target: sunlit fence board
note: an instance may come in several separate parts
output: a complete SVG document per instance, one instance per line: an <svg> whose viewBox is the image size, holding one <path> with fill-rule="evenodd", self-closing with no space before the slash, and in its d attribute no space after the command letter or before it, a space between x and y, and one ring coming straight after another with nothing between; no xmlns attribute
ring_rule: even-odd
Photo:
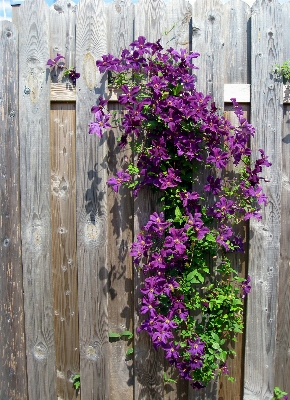
<svg viewBox="0 0 290 400"><path fill-rule="evenodd" d="M27 366L29 400L56 398L55 361L55 353L53 319L53 301L51 263L51 227L50 204L50 174L49 83L45 65L49 57L49 10L47 4L42 0L28 0L21 7L19 11L19 21L26 21L19 25L19 90L21 94L19 98L20 158L21 216L22 236L23 272Z"/></svg>
<svg viewBox="0 0 290 400"><path fill-rule="evenodd" d="M0 25L0 350L0 399L27 399L27 385L25 351L24 322L22 269L20 225L20 189L19 185L20 163L19 147L18 114L19 107L18 100L18 64L17 60L18 44L18 32L10 21L2 21Z"/></svg>
<svg viewBox="0 0 290 400"><path fill-rule="evenodd" d="M272 165L264 174L265 181L260 182L268 197L268 204L263 213L263 218L261 222L253 220L250 223L250 242L249 271L252 281L252 291L247 303L247 331L245 355L245 385L244 400L259 400L271 398L274 386L274 363L276 343L277 324L278 288L278 273L280 249L281 221L281 170L283 102L283 89L281 80L276 80L271 73L274 63L282 64L282 30L281 7L277 1L267 2L263 0L257 0L252 9L251 32L252 38L259 38L252 42L251 122L255 126L257 133L251 144L254 157L259 155L259 149L264 149Z"/></svg>

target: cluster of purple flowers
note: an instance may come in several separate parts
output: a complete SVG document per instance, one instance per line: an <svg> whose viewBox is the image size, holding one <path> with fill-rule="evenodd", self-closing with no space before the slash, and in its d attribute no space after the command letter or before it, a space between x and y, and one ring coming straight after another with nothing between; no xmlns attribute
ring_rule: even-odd
<svg viewBox="0 0 290 400"><path fill-rule="evenodd" d="M155 348L162 348L168 361L178 369L181 377L190 380L193 387L202 388L204 381L194 378L195 371L203 370L206 360L207 343L194 331L180 343L176 338L181 327L186 327L190 317L190 296L186 297L181 286L188 268L195 268L200 276L199 265L194 263L196 243L204 243L208 237L215 242L216 250L222 254L222 264L227 264L225 253L229 251L243 251L242 239L234 234L233 224L253 217L261 219L260 209L267 201L260 185L262 167L271 165L262 149L253 169L250 160L251 152L248 143L255 130L244 117L241 107L232 99L239 126L235 127L223 117L219 116L210 96L205 96L196 90L192 69L196 68L191 61L200 54L171 48L164 52L159 40L155 43L148 42L142 35L130 45L131 50L123 49L120 59L108 53L95 63L101 72L111 71L128 83L120 85L123 93L119 97L119 103L123 105L126 112L122 121L122 135L118 144L122 147L133 142L137 156L134 168L118 171L117 176L109 179L107 183L117 192L120 186L133 183L135 196L143 186L153 187L161 193L165 204L166 216L154 212L132 246L131 253L135 264L141 265L145 276L140 313L147 316L138 329L149 333ZM96 120L90 124L89 132L102 136L103 129L110 127L109 116L105 111L106 102L101 98L98 105L91 108ZM192 190L192 183L199 184L198 173L194 176L194 166L202 166L207 174L207 183L203 185L201 193ZM243 169L232 180L218 172L228 168L230 163ZM240 297L244 298L250 291L250 276L240 284ZM209 304L206 298L214 298L214 291L199 302L208 310ZM227 373L226 363L216 364L218 370ZM211 207L207 201L210 197ZM136 142L139 146L136 151Z"/></svg>
<svg viewBox="0 0 290 400"><path fill-rule="evenodd" d="M65 65L65 57L63 56L59 53L57 53L57 55L54 59L50 59L48 60L46 65L50 67L51 69L58 68L62 69L66 72L64 73L65 77L67 75L74 85L76 84L76 80L80 77L80 73L76 72L76 71L75 67L71 68L67 68Z"/></svg>

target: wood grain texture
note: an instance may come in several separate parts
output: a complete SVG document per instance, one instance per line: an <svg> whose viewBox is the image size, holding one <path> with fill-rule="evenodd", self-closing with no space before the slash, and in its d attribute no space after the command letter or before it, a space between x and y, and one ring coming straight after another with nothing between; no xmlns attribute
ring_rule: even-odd
<svg viewBox="0 0 290 400"><path fill-rule="evenodd" d="M108 24L107 31L108 51L116 57L120 57L121 52L124 48L128 48L130 43L135 39L133 39L134 29L134 6L131 0L116 0L107 5L107 18Z"/></svg>
<svg viewBox="0 0 290 400"><path fill-rule="evenodd" d="M145 36L148 41L153 42L157 40L163 36L163 34L167 28L166 13L166 5L164 0L140 0L135 4L134 29L134 39L136 39L140 36Z"/></svg>
<svg viewBox="0 0 290 400"><path fill-rule="evenodd" d="M120 188L117 194L109 187L108 192L108 280L107 290L108 292L108 302L109 332L116 332L120 334L125 331L133 332L134 301L133 292L134 287L133 282L133 276L132 257L129 255L132 242L133 228L133 202L132 195L128 189L124 188ZM133 356L126 357L126 351L133 345L133 340L127 341L124 336L121 340L111 340L110 345L110 360L108 361L110 365L110 399L113 400L133 399L133 386L134 382L133 375ZM131 151L129 147L125 148L120 148L117 143L117 139L121 134L118 127L111 129L108 133L108 170L109 176L115 176L118 171L126 168L131 157ZM109 103L108 109L111 113L117 111L120 118L123 114L122 107L117 103Z"/></svg>
<svg viewBox="0 0 290 400"><path fill-rule="evenodd" d="M225 40L225 48L224 63L225 67L224 78L224 82L228 84L250 84L251 80L251 28L250 23L251 9L243 0L231 0L224 5L223 24L223 28Z"/></svg>
<svg viewBox="0 0 290 400"><path fill-rule="evenodd" d="M277 327L274 386L279 387L289 394L290 392L290 355L289 351L290 345L290 248L289 244L290 230L290 172L290 131L289 127L290 109L290 105L284 106L283 121L282 148L282 182L281 205L281 234L280 251L279 274L279 293L278 304ZM283 48L283 61L290 59L290 44L288 32L290 21L290 1L282 5Z"/></svg>
<svg viewBox="0 0 290 400"><path fill-rule="evenodd" d="M88 400L109 399L109 364L108 360L109 348L108 334L107 283L108 278L107 257L107 136L106 132L102 139L88 134L88 123L93 119L90 110L97 100L99 96L103 94L106 88L106 77L101 75L96 69L95 61L107 52L107 31L105 7L103 1L81 0L77 6L76 69L82 74L77 83L77 100L76 104L77 116L76 148L77 194L77 253L79 292L80 360L80 367L82 398Z"/></svg>
<svg viewBox="0 0 290 400"><path fill-rule="evenodd" d="M0 350L0 398L4 400L14 399L19 400L27 400L27 382L25 352L24 321L23 288L20 225L20 167L19 134L18 126L19 120L18 85L18 34L11 22L1 20L0 25Z"/></svg>
<svg viewBox="0 0 290 400"><path fill-rule="evenodd" d="M222 375L219 381L219 387L218 400L239 400L243 398L244 358L245 333L237 334L237 342L232 342L228 345L237 353L226 361L230 376L234 377L236 381L232 382L228 381L227 376ZM235 235L242 238L244 245L244 253L238 253L228 254L233 267L238 273L239 277L246 277L248 269L248 258L249 254L248 249L248 223L244 222L234 227L234 231ZM232 105L225 105L225 117L230 121L233 126L238 126L239 124L237 117L234 113ZM250 118L250 105L242 105L244 112L244 116L248 121ZM233 164L229 166L228 173L232 175L235 171ZM244 313L244 322L246 321L246 316ZM246 305L243 312L246 313Z"/></svg>
<svg viewBox="0 0 290 400"><path fill-rule="evenodd" d="M263 148L273 165L262 174L267 180L261 184L268 198L268 205L263 211L262 222L250 221L250 246L249 271L252 281L252 290L247 303L247 330L246 334L244 400L255 400L271 399L273 395L274 379L275 342L277 330L278 280L278 270L280 246L281 222L281 136L283 112L283 89L281 80L275 80L271 73L274 63L281 64L283 55L282 50L283 43L281 39L282 28L281 5L276 1L257 0L252 7L252 64L251 121L255 128L257 133L251 144L254 158L258 156L258 149Z"/></svg>
<svg viewBox="0 0 290 400"><path fill-rule="evenodd" d="M78 308L78 294L76 252L76 145L76 118L75 103L53 103L51 107L50 115L51 139L50 145L51 153L51 177L52 261L54 296L54 320L56 355L57 385L57 394L63 399L75 399L77 394L73 386L72 379L73 375L78 374L80 369L79 362ZM72 2L68 2L64 0L59 0L50 7L50 58L54 58L58 52L65 56L66 67L75 66L75 52L76 40L75 36L76 18L76 5ZM59 82L52 85L50 93L50 99L63 99L75 96L75 88L66 77ZM51 75L52 80L59 81L61 77L52 70Z"/></svg>
<svg viewBox="0 0 290 400"><path fill-rule="evenodd" d="M25 320L25 327L27 351L28 392L30 400L49 399L56 399L55 370L55 353L53 319L53 301L51 263L51 229L50 206L50 151L49 112L49 82L47 78L45 65L49 57L49 8L43 0L28 0L21 5L19 12L19 21L26 21L19 25L19 74L20 150L21 215L22 233L23 269Z"/></svg>
<svg viewBox="0 0 290 400"><path fill-rule="evenodd" d="M224 5L218 0L203 0L202 8L199 0L190 0L192 7L192 51L200 53L200 57L192 61L200 69L194 72L197 78L197 89L205 94L210 94L218 107L222 110L224 105L223 100L223 90L225 70L224 58L225 54L225 33L223 29L223 25Z"/></svg>
<svg viewBox="0 0 290 400"><path fill-rule="evenodd" d="M149 336L144 330L140 334L136 334L136 329L145 318L140 315L141 300L140 289L144 281L144 275L142 272L142 265L134 267L134 285L135 313L134 317L135 321L134 359L134 376L135 384L134 388L135 400L163 400L164 392L164 381L163 377L164 371L164 356L160 348L157 352L153 347ZM157 210L157 195L152 193L148 187L139 192L138 196L134 201L134 241L142 228L148 221L151 214Z"/></svg>
<svg viewBox="0 0 290 400"><path fill-rule="evenodd" d="M166 22L165 30L163 33L163 43L166 49L172 47L175 49L180 50L181 48L185 48L189 50L190 45L189 34L189 25L191 20L192 14L192 8L190 2L186 0L169 0L166 4L166 12L164 18Z"/></svg>
<svg viewBox="0 0 290 400"><path fill-rule="evenodd" d="M71 84L67 82L68 83L53 83L51 84L50 95L50 101L53 102L59 102L63 101L67 102L68 101L75 102L76 100L76 91L75 87Z"/></svg>
<svg viewBox="0 0 290 400"><path fill-rule="evenodd" d="M52 263L54 294L54 320L56 355L57 385L57 392L60 397L67 400L76 399L76 393L72 383L72 377L79 372L79 347L78 324L78 296L76 250L76 203L75 128L76 115L75 115L75 103L52 103L50 114L51 138L51 198L52 210L51 214L52 222Z"/></svg>

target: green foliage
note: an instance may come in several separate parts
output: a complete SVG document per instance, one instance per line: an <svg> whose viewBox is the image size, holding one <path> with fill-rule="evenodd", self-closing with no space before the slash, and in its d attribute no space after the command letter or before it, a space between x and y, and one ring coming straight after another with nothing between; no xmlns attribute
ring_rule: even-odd
<svg viewBox="0 0 290 400"><path fill-rule="evenodd" d="M280 76L283 78L283 82L286 83L286 82L290 82L290 61L285 61L284 63L280 65L276 64L273 70L273 73L278 76Z"/></svg>
<svg viewBox="0 0 290 400"><path fill-rule="evenodd" d="M77 374L73 376L73 385L76 390L79 390L81 385L80 378L80 376L81 375Z"/></svg>
<svg viewBox="0 0 290 400"><path fill-rule="evenodd" d="M272 400L278 400L283 399L287 400L288 398L287 393L283 391L278 387L275 387L274 390L274 398L273 396Z"/></svg>

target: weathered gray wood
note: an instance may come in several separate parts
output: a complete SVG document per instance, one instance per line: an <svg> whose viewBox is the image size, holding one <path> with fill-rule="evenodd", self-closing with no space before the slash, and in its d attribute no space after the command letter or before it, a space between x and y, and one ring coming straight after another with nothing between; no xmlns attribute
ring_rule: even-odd
<svg viewBox="0 0 290 400"><path fill-rule="evenodd" d="M134 20L134 6L131 0L116 0L107 5L107 16L108 24L107 31L108 51L116 57L120 56L121 52L124 48L128 48L130 43L133 41L134 27L133 18Z"/></svg>
<svg viewBox="0 0 290 400"><path fill-rule="evenodd" d="M140 36L145 36L148 41L153 42L161 38L163 34L167 28L166 13L166 5L164 0L139 0L135 6L134 29L134 39L136 39Z"/></svg>
<svg viewBox="0 0 290 400"><path fill-rule="evenodd" d="M224 5L218 0L204 0L202 6L199 0L190 0L192 7L192 51L200 53L200 57L192 61L200 69L194 72L197 77L197 89L205 94L210 94L218 107L223 108L223 90L225 69L224 58L225 37L226 33L223 29L223 23Z"/></svg>
<svg viewBox="0 0 290 400"><path fill-rule="evenodd" d="M19 76L20 146L21 150L20 155L21 209L24 297L27 356L28 391L30 400L56 398L55 371L55 354L53 320L53 304L51 262L51 229L50 206L50 154L49 115L49 83L45 65L49 57L49 10L47 4L42 0L27 0L21 6L19 12L19 21L26 21L19 25Z"/></svg>
<svg viewBox="0 0 290 400"><path fill-rule="evenodd" d="M53 103L51 107L51 200L52 208L51 212L52 222L52 261L54 296L54 304L55 316L54 320L56 355L57 385L57 394L63 399L75 399L77 394L72 383L72 376L79 373L79 346L78 323L78 312L76 246L76 196L75 137L76 121L75 103ZM75 66L75 44L76 4L63 0L59 0L50 7L50 58L54 58L58 52L65 57L65 63L67 67ZM51 93L50 98L68 98L73 92L75 96L75 89L68 78L62 78L54 69L51 74L52 80L62 81L54 84L54 90L60 86L59 91L55 90Z"/></svg>
<svg viewBox="0 0 290 400"><path fill-rule="evenodd" d="M120 334L125 331L129 331L134 333L133 320L134 313L133 280L133 276L132 259L129 253L132 242L133 230L133 202L132 195L128 189L124 188L120 188L117 194L109 187L108 192L108 242L110 245L110 251L108 251L108 300L109 332L116 332ZM110 399L113 400L133 399L133 356L126 357L126 352L133 344L133 340L128 341L124 336L121 340L112 340L110 344L110 357L108 361L110 365ZM129 147L125 148L120 148L117 143L117 139L121 134L117 127L109 130L108 135L108 172L111 176L115 176L117 171L126 167L131 156L131 151ZM117 103L109 103L108 108L110 112L117 111L119 116L123 115L122 107Z"/></svg>
<svg viewBox="0 0 290 400"><path fill-rule="evenodd" d="M4 400L13 399L27 399L27 382L25 352L24 321L23 292L21 251L20 220L20 170L19 137L18 125L19 119L18 86L18 34L11 22L1 20L0 25L0 145L0 261L0 371L0 398Z"/></svg>
<svg viewBox="0 0 290 400"><path fill-rule="evenodd" d="M166 21L165 31L163 33L163 43L166 49L172 47L178 50L181 48L185 48L189 49L190 45L189 34L189 25L192 15L192 8L190 2L186 0L169 0L166 5L166 12L164 18Z"/></svg>
<svg viewBox="0 0 290 400"><path fill-rule="evenodd" d="M140 334L135 333L134 348L134 395L136 400L145 400L154 399L159 400L163 399L164 392L163 371L164 358L161 351L156 352L151 344L151 340L145 331ZM140 36L145 36L147 40L153 42L162 37L162 33L167 29L166 22L166 6L164 0L140 0L135 6L134 39ZM143 190L134 201L134 239L136 239L139 232L149 219L150 214L156 211L156 197L148 190ZM134 270L134 293L135 331L144 318L139 313L141 301L140 294L140 290L144 277L141 270L135 267Z"/></svg>
<svg viewBox="0 0 290 400"><path fill-rule="evenodd" d="M126 330L134 333L133 318L134 314L133 277L132 259L129 254L133 235L133 199L128 189L120 188L119 193L115 193L110 187L108 193L108 241L110 248L108 255L108 302L109 332L116 332L120 334ZM128 341L124 337L120 340L111 340L110 345L110 356L108 361L110 366L110 400L133 399L134 394L133 365L133 356L126 357L126 352L133 344L133 340ZM123 49L128 47L133 40L133 23L134 7L131 0L117 0L107 5L108 29L107 27L108 52L119 58ZM113 128L108 133L108 172L109 176L115 175L118 170L125 168L131 156L130 148L121 149L117 143L117 138L122 134L113 122ZM123 117L123 106L110 101L107 109L112 113L117 112L119 117Z"/></svg>
<svg viewBox="0 0 290 400"><path fill-rule="evenodd" d="M290 392L290 355L289 351L290 345L290 283L289 279L290 269L290 247L289 243L290 231L290 217L289 213L290 207L290 173L289 175L290 167L290 131L289 127L290 107L284 105L282 144L282 182L281 205L281 234L280 251L279 274L279 293L278 304L277 327L276 349L275 362L275 372L274 385L279 387L289 394ZM290 39L288 34L290 21L290 1L282 5L283 50L283 62L290 59Z"/></svg>
<svg viewBox="0 0 290 400"><path fill-rule="evenodd" d="M77 258L78 262L80 347L80 370L82 390L82 398L87 400L96 399L109 399L109 364L107 358L109 350L108 330L107 287L108 272L107 265L107 169L107 137L106 132L102 139L88 134L88 124L92 119L91 108L96 102L99 96L103 94L106 88L106 76L102 76L96 69L96 59L107 53L107 31L105 7L103 1L81 0L77 8L76 69L81 73L81 77L77 82L77 146L76 150L77 158L76 168L77 174Z"/></svg>
<svg viewBox="0 0 290 400"><path fill-rule="evenodd" d="M281 217L281 135L283 112L283 89L281 80L275 80L271 73L274 63L281 64L283 53L281 35L282 31L281 6L275 1L257 0L252 9L252 62L251 121L258 132L252 142L253 157L259 154L258 149L263 148L272 163L271 168L266 170L263 175L266 179L262 186L268 197L268 204L263 213L262 222L250 221L250 246L249 271L252 281L252 291L248 297L247 310L247 324L245 358L244 400L271 399L273 395L274 377L275 338L276 338L278 294L278 269L280 245Z"/></svg>
<svg viewBox="0 0 290 400"><path fill-rule="evenodd" d="M251 42L250 21L251 11L249 6L243 0L231 0L224 5L223 23L225 55L224 56L224 82L228 84L250 84L251 62Z"/></svg>
<svg viewBox="0 0 290 400"><path fill-rule="evenodd" d="M79 346L78 323L78 295L76 252L76 205L75 126L76 117L75 108L75 103L62 103L52 103L50 112L51 122L51 194L52 244L52 261L54 296L54 321L56 356L57 384L57 393L60 398L69 400L76 399L76 392L72 383L72 376L79 373Z"/></svg>
<svg viewBox="0 0 290 400"><path fill-rule="evenodd" d="M134 391L135 395L134 399L139 400L149 400L154 399L159 400L163 400L164 392L164 381L163 377L164 371L164 358L163 353L160 349L156 351L151 344L151 340L146 332L142 331L139 335L135 333L134 348L134 378L135 382ZM158 196L150 191L148 187L141 190L134 202L134 241L142 228L148 221L150 216L154 211L158 211L156 207ZM141 300L140 289L144 280L144 275L141 268L135 266L134 271L134 280L135 290L134 294L135 302L135 330L145 318L140 315Z"/></svg>

